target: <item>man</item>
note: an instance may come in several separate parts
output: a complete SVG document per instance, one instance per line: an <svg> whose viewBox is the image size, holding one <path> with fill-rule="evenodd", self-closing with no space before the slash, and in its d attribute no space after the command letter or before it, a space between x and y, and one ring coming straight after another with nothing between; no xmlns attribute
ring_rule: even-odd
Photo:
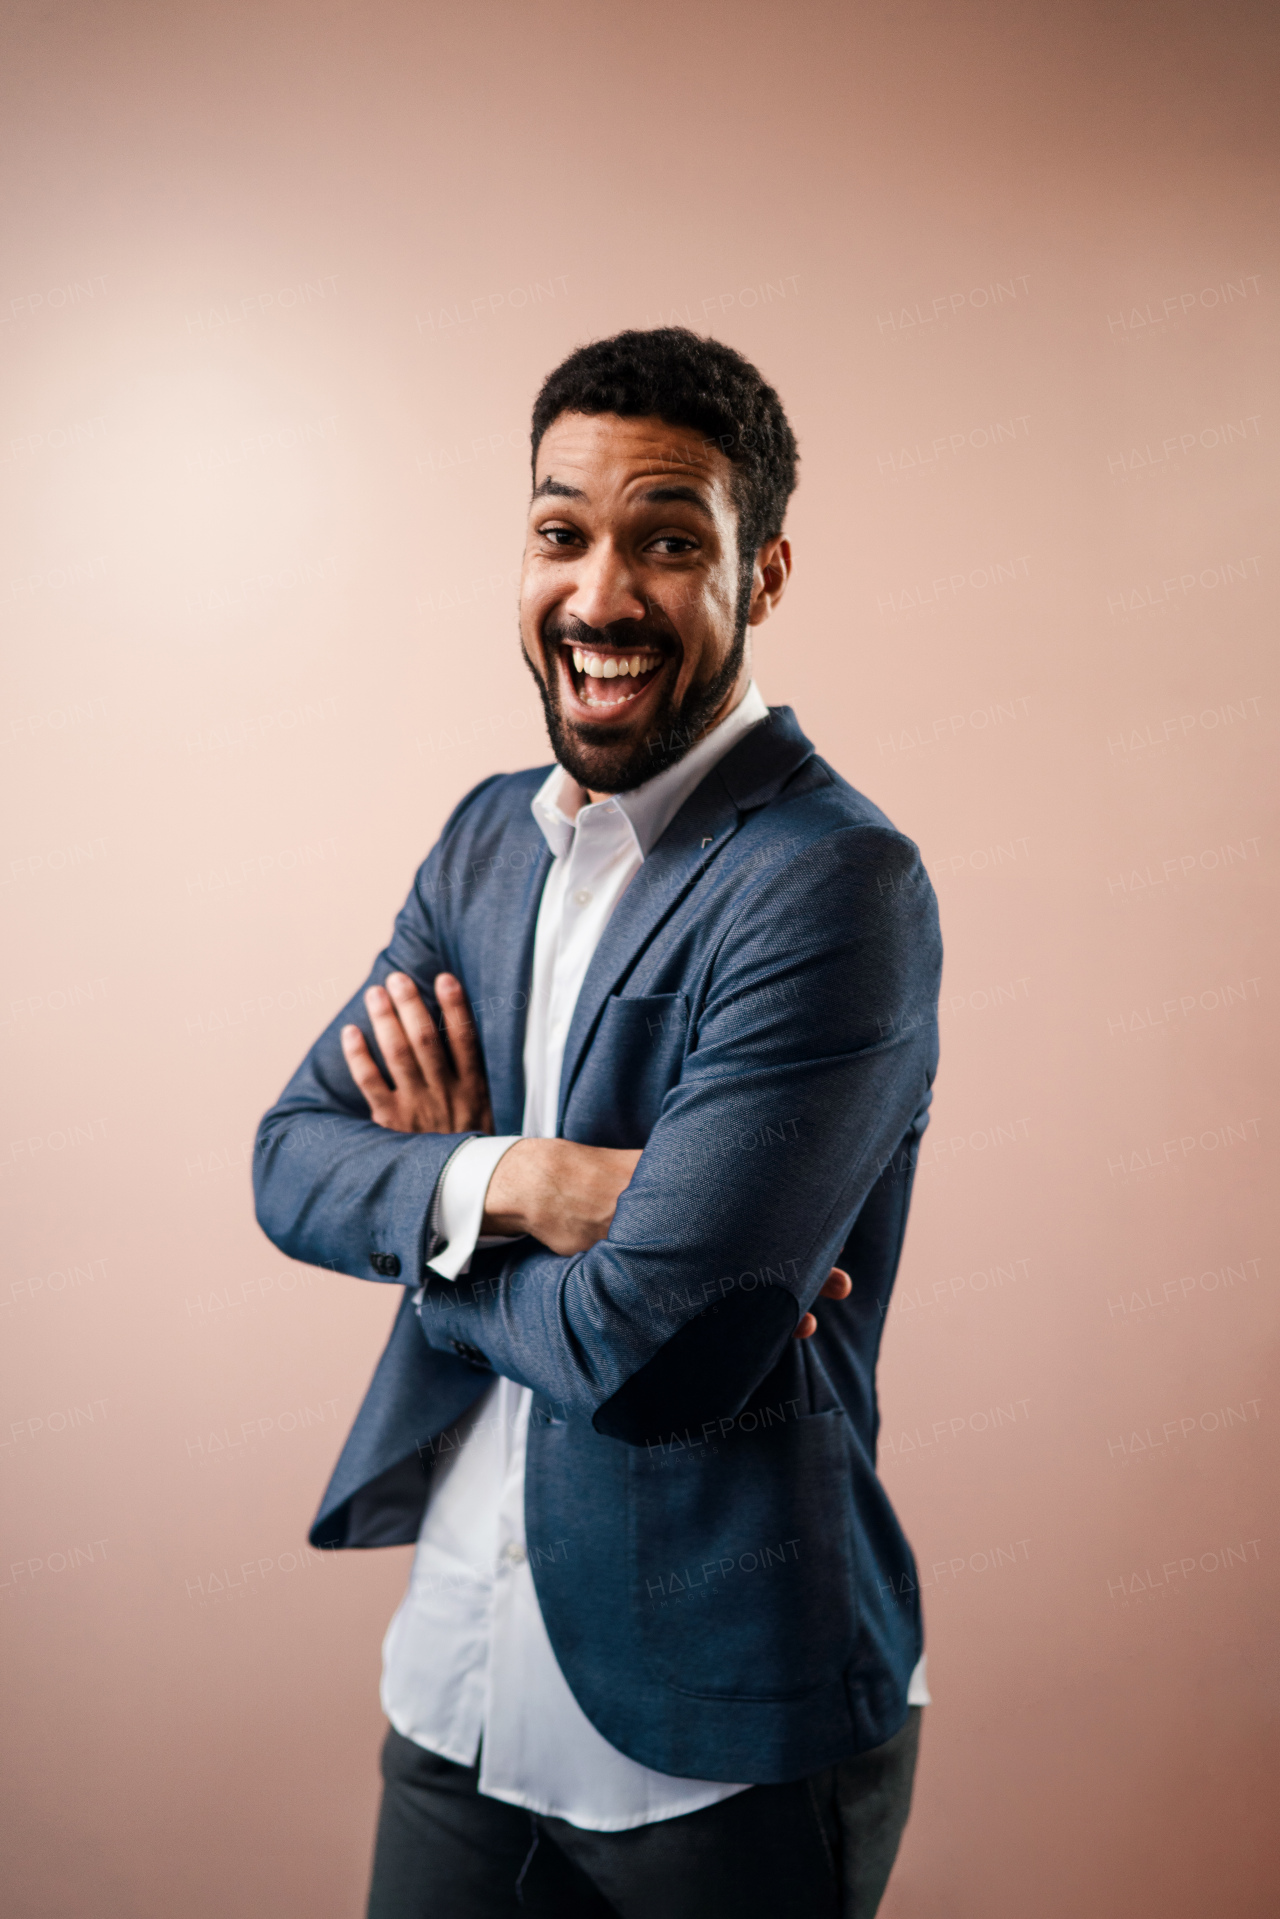
<svg viewBox="0 0 1280 1919"><path fill-rule="evenodd" d="M317 1546L418 1543L410 1587L384 1644L385 1782L369 1909L375 1919L482 1919L516 1912L629 1919L868 1919L878 1905L908 1809L924 1683L914 1562L875 1474L875 1363L934 1074L940 949L934 897L914 846L814 753L788 708L767 710L750 677L749 636L781 600L792 562L782 520L795 481L796 445L777 396L739 354L675 328L580 348L546 380L533 413L533 489L520 592L521 646L541 693L556 766L482 781L448 819L365 986L319 1041L262 1126L254 1159L259 1221L286 1254L402 1287L398 1319L310 1534Z"/></svg>

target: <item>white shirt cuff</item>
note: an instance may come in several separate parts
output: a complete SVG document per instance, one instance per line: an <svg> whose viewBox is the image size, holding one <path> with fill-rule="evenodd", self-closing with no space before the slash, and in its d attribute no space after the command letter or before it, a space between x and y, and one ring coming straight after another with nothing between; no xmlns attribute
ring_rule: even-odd
<svg viewBox="0 0 1280 1919"><path fill-rule="evenodd" d="M447 1242L441 1251L427 1263L431 1271L452 1282L465 1271L480 1239L480 1233L488 1187L499 1160L522 1136L478 1137L464 1142L447 1162L437 1192L433 1216L435 1229Z"/></svg>
<svg viewBox="0 0 1280 1919"><path fill-rule="evenodd" d="M908 1706L926 1706L932 1703L927 1681L926 1672L927 1654L922 1654L910 1677L907 1700Z"/></svg>

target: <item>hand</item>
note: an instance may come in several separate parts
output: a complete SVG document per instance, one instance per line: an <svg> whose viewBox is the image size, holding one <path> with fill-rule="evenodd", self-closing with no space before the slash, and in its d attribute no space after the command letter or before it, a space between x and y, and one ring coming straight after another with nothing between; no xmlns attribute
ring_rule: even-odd
<svg viewBox="0 0 1280 1919"><path fill-rule="evenodd" d="M497 1164L487 1190L482 1233L507 1236L530 1234L555 1253L564 1256L584 1252L608 1235L620 1195L630 1181L641 1155L640 1150L598 1148L560 1139L527 1138L512 1146Z"/></svg>
<svg viewBox="0 0 1280 1919"><path fill-rule="evenodd" d="M850 1276L840 1268L832 1270L819 1292L819 1297L838 1299L847 1298L853 1289ZM818 1323L813 1312L805 1312L801 1317L793 1334L796 1339L810 1338L816 1331Z"/></svg>
<svg viewBox="0 0 1280 1919"><path fill-rule="evenodd" d="M389 1088L372 1056L360 1028L353 1024L342 1028L341 1040L344 1056L355 1083L368 1102L374 1123L402 1133L493 1132L492 1112L478 1036L463 987L453 975L441 973L434 982L448 1041L447 1048L414 982L403 972L390 973L384 986L369 987L364 1000L379 1045L394 1082Z"/></svg>

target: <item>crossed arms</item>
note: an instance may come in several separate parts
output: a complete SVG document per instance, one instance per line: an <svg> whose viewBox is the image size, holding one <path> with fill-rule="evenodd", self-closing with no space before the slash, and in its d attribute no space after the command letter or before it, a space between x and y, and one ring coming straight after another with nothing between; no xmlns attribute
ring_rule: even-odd
<svg viewBox="0 0 1280 1919"><path fill-rule="evenodd" d="M392 1084L381 1074L358 1025L347 1024L340 1035L345 1059L375 1123L396 1132L449 1134L493 1131L488 1088L477 1032L462 985L452 974L439 974L433 984L442 1019L439 1028L409 975L394 971L383 984L367 988L363 999ZM600 1148L560 1139L527 1138L510 1148L498 1163L488 1187L482 1232L499 1237L531 1236L553 1252L566 1256L586 1251L607 1236L619 1201L641 1157L640 1150ZM852 1288L849 1276L837 1267L822 1285L821 1297L846 1298ZM815 1315L805 1311L793 1337L808 1338L818 1329Z"/></svg>
<svg viewBox="0 0 1280 1919"><path fill-rule="evenodd" d="M737 1411L769 1373L826 1285L859 1211L881 1175L919 1135L936 1059L935 1003L942 957L933 896L914 846L874 823L831 830L751 886L704 970L693 1015L694 1040L641 1154L594 1148L568 1140L523 1140L502 1158L489 1188L485 1231L526 1234L480 1277L450 1285L423 1274L427 1214L442 1171L461 1140L490 1129L482 1063L460 983L447 975L431 910L439 848L427 862L366 988L321 1040L261 1129L254 1165L260 1222L289 1255L369 1277L371 1245L393 1246L407 1277L429 1280L420 1320L427 1342L448 1353L462 1341L481 1350L492 1368L635 1444L667 1418ZM443 1037L419 991L438 979ZM757 1158L743 1144L771 1129L783 1139ZM389 1069L379 1073L366 1038L343 1029L365 1025Z"/></svg>

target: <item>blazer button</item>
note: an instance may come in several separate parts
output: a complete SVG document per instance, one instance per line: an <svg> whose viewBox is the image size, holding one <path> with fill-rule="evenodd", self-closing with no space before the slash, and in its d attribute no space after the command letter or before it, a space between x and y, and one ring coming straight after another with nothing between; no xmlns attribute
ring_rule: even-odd
<svg viewBox="0 0 1280 1919"><path fill-rule="evenodd" d="M450 1344L455 1353L471 1365L488 1369L488 1362L486 1356L481 1349L467 1342L453 1339Z"/></svg>
<svg viewBox="0 0 1280 1919"><path fill-rule="evenodd" d="M401 1264L399 1258L395 1254L375 1253L371 1256L371 1264L375 1272L382 1276L392 1278L398 1277L401 1271Z"/></svg>

